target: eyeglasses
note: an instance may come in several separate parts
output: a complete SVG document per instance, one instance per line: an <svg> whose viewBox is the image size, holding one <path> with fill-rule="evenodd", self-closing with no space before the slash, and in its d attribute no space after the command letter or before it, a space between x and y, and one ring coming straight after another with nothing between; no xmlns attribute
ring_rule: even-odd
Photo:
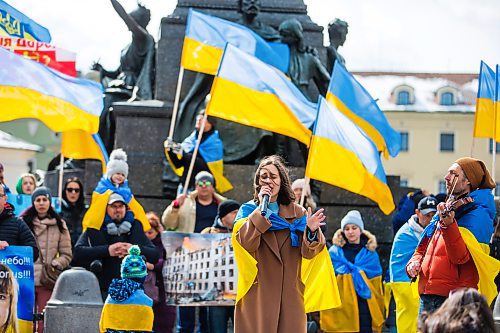
<svg viewBox="0 0 500 333"><path fill-rule="evenodd" d="M0 198L5 197L7 195L5 194L0 194Z"/></svg>
<svg viewBox="0 0 500 333"><path fill-rule="evenodd" d="M199 187L207 186L207 187L212 185L212 182L207 180L208 181L198 181L197 184Z"/></svg>
<svg viewBox="0 0 500 333"><path fill-rule="evenodd" d="M78 188L66 188L66 191L69 192L79 193L80 191L80 189Z"/></svg>

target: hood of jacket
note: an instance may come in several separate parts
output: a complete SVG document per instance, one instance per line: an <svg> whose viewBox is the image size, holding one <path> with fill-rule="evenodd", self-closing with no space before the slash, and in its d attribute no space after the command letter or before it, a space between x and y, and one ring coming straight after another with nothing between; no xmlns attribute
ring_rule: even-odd
<svg viewBox="0 0 500 333"><path fill-rule="evenodd" d="M495 218L496 214L496 208L494 200L494 197L491 192L491 189L480 189L474 191L470 193L470 198L471 196L474 200L475 204L485 209L492 220Z"/></svg>
<svg viewBox="0 0 500 333"><path fill-rule="evenodd" d="M362 242L366 243L365 247L370 251L375 251L377 247L377 241L375 235L374 235L370 232L366 230L363 230L361 234L361 242ZM333 245L338 245L336 246L342 247L347 243L347 239L344 234L342 230L343 229L338 229L334 234L332 241Z"/></svg>

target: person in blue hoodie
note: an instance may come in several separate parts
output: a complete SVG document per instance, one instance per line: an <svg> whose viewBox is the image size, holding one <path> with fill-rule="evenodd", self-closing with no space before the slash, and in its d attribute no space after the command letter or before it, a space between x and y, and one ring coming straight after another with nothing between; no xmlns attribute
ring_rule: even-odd
<svg viewBox="0 0 500 333"><path fill-rule="evenodd" d="M144 291L143 286L147 273L146 263L140 255L142 250L136 245L132 245L128 251L129 255L124 258L121 265L121 279L113 279L108 291L108 296L102 310L99 326L101 333L120 333L124 332L137 333L153 332L152 330L154 318L154 314L152 309L153 303L152 299L147 296Z"/></svg>

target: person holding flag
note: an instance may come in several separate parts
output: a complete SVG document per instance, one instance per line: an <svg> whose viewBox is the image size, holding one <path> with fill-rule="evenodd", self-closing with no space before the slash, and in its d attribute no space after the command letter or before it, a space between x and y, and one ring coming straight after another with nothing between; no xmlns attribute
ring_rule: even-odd
<svg viewBox="0 0 500 333"><path fill-rule="evenodd" d="M419 277L418 287L421 301L421 311L434 312L448 298L451 292L461 288L475 288L486 297L489 305L498 294L494 280L500 269L500 261L490 257L488 244L493 232L493 222L496 212L493 196L491 192L495 185L483 161L468 157L464 157L457 160L450 166L444 179L447 186L448 200L438 205L436 214L424 231L417 249L406 266L406 272L411 279Z"/></svg>
<svg viewBox="0 0 500 333"><path fill-rule="evenodd" d="M215 177L215 185L219 193L223 193L228 191L233 188L231 184L223 175L223 155L224 151L223 144L215 127L217 119L208 115L204 125L199 148L199 152L196 156L192 172L195 175L202 171L210 172ZM177 195L182 195L190 164L193 157L197 139L200 133L202 123L205 111L205 108L197 115L196 119L195 130L187 137L183 141L180 145L167 138L165 142L165 150L167 159L175 173L181 177L178 189ZM195 179L190 178L187 192L192 192L195 188Z"/></svg>

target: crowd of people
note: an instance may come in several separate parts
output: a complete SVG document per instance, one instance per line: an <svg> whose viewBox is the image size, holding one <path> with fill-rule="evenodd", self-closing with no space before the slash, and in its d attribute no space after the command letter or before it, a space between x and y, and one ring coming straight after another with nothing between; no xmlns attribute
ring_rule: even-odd
<svg viewBox="0 0 500 333"><path fill-rule="evenodd" d="M278 155L262 159L253 178L254 197L243 205L216 192L216 179L208 170L201 170L194 176L192 191L181 192L165 209L161 217L131 204L136 201L128 184L128 166L123 151L117 151L108 164L108 171L98 183L89 206L85 204L84 183L73 176L64 182L61 212L52 207L51 189L38 185L33 175L23 173L16 186L17 193L31 196L31 206L20 213L7 199L11 192L3 180L3 165L0 189L0 250L12 245L32 246L35 263L35 312L42 312L52 293L58 274L73 266L81 266L93 272L98 279L104 304L100 325L101 332L129 331L160 332L225 332L233 324L236 332L379 332L385 327L396 332L495 332L490 307L498 292L491 275L498 263L492 257L499 257L499 226L495 224L496 212L491 189L496 186L483 162L472 158L461 158L451 165L444 178L447 186L447 194L434 196L423 190L410 193L402 198L393 219L394 238L386 275L383 271L378 253L376 236L364 228L369 217L353 209L346 213L328 245L323 226L328 218L312 197L307 183L302 179L291 180L284 162ZM235 306L177 307L167 304L162 270L166 260L166 252L160 237L164 230L192 233L231 233L240 282ZM310 284L301 275L305 261L322 262L324 250L335 273L335 284L341 303L334 308L315 308L305 291ZM9 295L13 282L2 281L0 294ZM491 246L491 257L481 249L487 244ZM329 274L325 269L318 269L318 276ZM36 330L43 333L43 323L39 322ZM264 212L261 204L267 200L269 204ZM126 317L115 313L130 313Z"/></svg>

